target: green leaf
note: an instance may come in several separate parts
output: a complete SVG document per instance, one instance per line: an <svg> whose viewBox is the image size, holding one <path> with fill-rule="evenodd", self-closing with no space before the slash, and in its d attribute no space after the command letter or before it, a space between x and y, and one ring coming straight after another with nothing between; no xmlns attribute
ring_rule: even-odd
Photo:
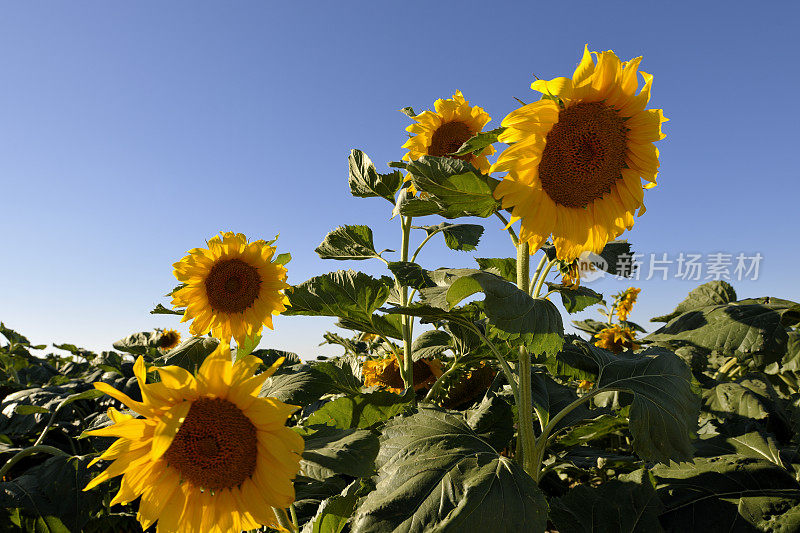
<svg viewBox="0 0 800 533"><path fill-rule="evenodd" d="M370 531L416 533L427 531L447 532L490 531L494 533L544 532L547 521L547 504L543 494L532 479L516 464L499 454L467 425L463 417L432 409L421 409L419 413L409 417L392 419L382 431L380 451L376 463L379 467L376 489L370 493L356 510L352 525L352 531Z"/></svg>
<svg viewBox="0 0 800 533"><path fill-rule="evenodd" d="M781 361L781 372L800 372L800 332L796 331L792 331L787 334L787 349Z"/></svg>
<svg viewBox="0 0 800 533"><path fill-rule="evenodd" d="M561 351L554 356L549 357L544 363L552 375L565 379L584 380L594 382L598 379L599 368L595 358L591 355L591 351L600 349L573 335L568 335Z"/></svg>
<svg viewBox="0 0 800 533"><path fill-rule="evenodd" d="M446 351L453 349L451 336L447 332L440 330L430 330L424 332L414 339L412 346L412 357L414 361L427 358L437 357Z"/></svg>
<svg viewBox="0 0 800 533"><path fill-rule="evenodd" d="M712 388L704 390L702 398L707 411L722 420L741 417L757 420L764 420L771 414L767 404L767 399L749 388L737 383L720 383Z"/></svg>
<svg viewBox="0 0 800 533"><path fill-rule="evenodd" d="M327 425L343 429L358 428L362 429L374 427L407 410L412 406L413 394L407 394L403 396L388 392L378 391L370 393L342 397L327 403L309 416L306 422L307 425Z"/></svg>
<svg viewBox="0 0 800 533"><path fill-rule="evenodd" d="M601 439L613 434L619 434L623 430L628 429L628 418L619 414L603 414L587 422L569 429L564 436L559 438L558 442L560 446L571 447L585 444L594 440Z"/></svg>
<svg viewBox="0 0 800 533"><path fill-rule="evenodd" d="M727 282L720 280L716 280L701 285L690 292L687 297L676 308L671 314L651 318L651 322L667 322L686 312L697 310L706 307L731 303L736 301L736 293L733 287Z"/></svg>
<svg viewBox="0 0 800 533"><path fill-rule="evenodd" d="M696 429L700 406L700 400L693 391L691 383L692 375L685 363L673 353L662 348L653 347L636 354L628 352L616 355L600 350L592 350L591 354L596 357L601 370L597 385L598 389L631 391L635 395L631 406L629 427L633 438L633 447L637 454L646 460L662 462L670 460L686 460L692 457L692 448L690 436Z"/></svg>
<svg viewBox="0 0 800 533"><path fill-rule="evenodd" d="M583 286L572 288L560 284L548 283L548 289L552 291L556 291L560 294L562 302L567 312L572 313L580 312L590 306L598 303L603 302L603 296L595 291Z"/></svg>
<svg viewBox="0 0 800 533"><path fill-rule="evenodd" d="M487 147L498 141L498 137L505 129L503 126L489 131L478 133L466 141L457 151L449 155L457 156L461 156L473 153L477 153L482 151Z"/></svg>
<svg viewBox="0 0 800 533"><path fill-rule="evenodd" d="M176 315L183 316L185 311L186 310L175 310L169 309L165 307L161 304L157 304L155 308L150 311L150 314L159 314Z"/></svg>
<svg viewBox="0 0 800 533"><path fill-rule="evenodd" d="M633 273L631 266L630 259L632 256L631 244L626 241L622 240L620 241L612 241L607 243L601 253L599 254L605 262L606 266L602 269L610 274L625 277L631 277Z"/></svg>
<svg viewBox="0 0 800 533"><path fill-rule="evenodd" d="M299 365L292 367L283 367L266 381L259 392L259 397L274 397L283 402L290 404L303 406L308 405L333 390L335 386L330 377L326 374L306 365Z"/></svg>
<svg viewBox="0 0 800 533"><path fill-rule="evenodd" d="M154 361L159 366L166 366L175 365L185 369L195 374L199 369L206 357L218 347L219 343L218 339L211 337L193 337L186 340L175 348Z"/></svg>
<svg viewBox="0 0 800 533"><path fill-rule="evenodd" d="M549 423L550 419L578 398L574 390L556 382L545 373L533 370L532 375L532 396L533 408L543 428ZM571 410L559 423L553 431L556 431L593 416L584 403Z"/></svg>
<svg viewBox="0 0 800 533"><path fill-rule="evenodd" d="M410 194L407 188L403 188L398 195L392 216L400 214L407 216L416 217L438 214L442 214L444 210L439 203L429 197L424 198Z"/></svg>
<svg viewBox="0 0 800 533"><path fill-rule="evenodd" d="M366 225L346 225L337 228L329 233L315 251L322 259L353 260L362 260L381 257L374 247L372 230Z"/></svg>
<svg viewBox="0 0 800 533"><path fill-rule="evenodd" d="M162 334L158 332L149 331L151 332L141 332L132 334L113 343L113 348L120 351L137 355L146 354L152 348L156 348L158 341Z"/></svg>
<svg viewBox="0 0 800 533"><path fill-rule="evenodd" d="M593 336L600 331L608 327L608 324L606 323L591 319L587 319L582 321L572 321L572 323L576 329L588 333Z"/></svg>
<svg viewBox="0 0 800 533"><path fill-rule="evenodd" d="M663 531L658 516L663 510L663 506L656 492L654 475L643 469L627 474L622 475L603 484L596 488L580 485L573 488L564 496L551 501L550 519L559 531L574 533L581 532L592 533L600 531L634 533L653 533Z"/></svg>
<svg viewBox="0 0 800 533"><path fill-rule="evenodd" d="M361 379L354 374L352 366L345 364L344 357L334 361L318 362L313 363L313 368L329 376L336 390L348 394L360 394L362 385Z"/></svg>
<svg viewBox="0 0 800 533"><path fill-rule="evenodd" d="M432 235L439 232L443 233L446 245L451 249L459 251L470 251L475 250L484 231L483 226L475 224L456 224L445 222L432 226L422 226L417 228L425 230L428 236Z"/></svg>
<svg viewBox="0 0 800 533"><path fill-rule="evenodd" d="M358 197L381 197L394 204L394 195L400 187L403 181L403 175L398 171L394 171L388 174L379 174L368 156L361 151L353 149L348 157L349 171L349 184L352 195Z"/></svg>
<svg viewBox="0 0 800 533"><path fill-rule="evenodd" d="M783 468L783 464L774 438L769 435L763 435L758 431L752 431L747 434L727 436L723 434L704 436L695 443L697 456L711 457L720 455L735 454L741 457L750 457L768 461Z"/></svg>
<svg viewBox="0 0 800 533"><path fill-rule="evenodd" d="M408 106L408 107L401 108L400 111L401 112L405 114L411 118L416 118L417 114L412 107Z"/></svg>
<svg viewBox="0 0 800 533"><path fill-rule="evenodd" d="M415 188L430 195L430 199L438 205L440 210L437 214L450 219L465 216L489 217L500 207L499 201L494 198L492 193L498 181L482 174L470 164L461 160L442 157L424 156L417 160L407 163L406 168L409 172L411 180Z"/></svg>
<svg viewBox="0 0 800 533"><path fill-rule="evenodd" d="M759 370L768 364L779 360L785 354L788 337L779 312L760 304L728 304L708 307L687 312L673 319L653 333L647 336L644 340L679 344L687 343L706 350L736 356L739 361Z"/></svg>
<svg viewBox="0 0 800 533"><path fill-rule="evenodd" d="M508 281L514 283L516 282L516 258L475 258L481 270L484 270L498 275Z"/></svg>
<svg viewBox="0 0 800 533"><path fill-rule="evenodd" d="M429 274L436 273L438 279L434 279L440 287L419 290L424 303L440 307L448 311L464 299L478 292L485 293L484 312L501 339L523 343L532 354L557 353L563 343L563 325L557 308L548 300L531 297L525 292L498 276L484 271L471 269L437 270Z"/></svg>
<svg viewBox="0 0 800 533"><path fill-rule="evenodd" d="M467 423L480 438L488 443L496 450L502 450L508 446L515 432L513 415L511 405L502 398L492 394L484 397L480 404L475 409L471 409L466 412Z"/></svg>
<svg viewBox="0 0 800 533"><path fill-rule="evenodd" d="M305 437L305 448L302 455L300 471L304 476L320 480L324 480L339 474L356 477L371 477L375 471L374 461L378 453L379 443L377 435L369 430L342 429L326 426L314 427L314 432Z"/></svg>
<svg viewBox="0 0 800 533"><path fill-rule="evenodd" d="M0 321L0 333L12 344L20 344L26 346L30 346L30 341L24 336L7 327Z"/></svg>
<svg viewBox="0 0 800 533"><path fill-rule="evenodd" d="M49 409L36 405L31 405L19 404L15 406L14 411L15 414L22 415L41 414L50 413Z"/></svg>
<svg viewBox="0 0 800 533"><path fill-rule="evenodd" d="M398 261L398 262L389 262L388 267L395 276L401 285L418 289L433 287L436 285L426 270L416 263L410 262Z"/></svg>
<svg viewBox="0 0 800 533"><path fill-rule="evenodd" d="M290 253L281 253L281 254L276 255L273 262L277 264L284 265L288 264L291 261L292 257Z"/></svg>
<svg viewBox="0 0 800 533"><path fill-rule="evenodd" d="M725 455L711 458L697 458L690 463L657 466L652 470L658 481L658 493L667 510L661 515L661 523L667 531L793 531L797 529L763 529L782 521L782 515L800 501L800 486L789 472L769 462L751 458Z"/></svg>
<svg viewBox="0 0 800 533"><path fill-rule="evenodd" d="M102 499L105 489L97 488L86 492L82 490L100 468L87 469L90 458L81 456L73 457L58 456L49 458L10 481L0 483L0 506L4 508L20 508L32 523L38 523L39 531L83 531L85 525L95 513L99 512L102 507Z"/></svg>

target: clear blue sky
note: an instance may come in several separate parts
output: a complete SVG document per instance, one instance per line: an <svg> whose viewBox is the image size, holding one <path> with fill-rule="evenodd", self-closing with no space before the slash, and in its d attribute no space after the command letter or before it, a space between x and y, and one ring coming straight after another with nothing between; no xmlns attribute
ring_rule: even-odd
<svg viewBox="0 0 800 533"><path fill-rule="evenodd" d="M625 236L644 253L762 253L760 280L733 282L741 297L774 295L799 300L797 234L799 105L796 32L800 11L795 2L572 2L565 4L546 2L78 2L5 2L0 15L0 231L0 320L37 343L68 342L100 351L131 332L178 325L177 318L147 314L175 284L171 264L222 229L242 232L254 239L280 235L279 251L291 251L290 283L348 266L380 274L380 265L321 261L312 250L336 225L366 223L374 228L378 248L398 248L399 228L382 199L352 199L347 186L346 156L353 146L365 150L379 167L402 156L409 119L396 110L409 105L420 111L458 90L492 116L491 128L518 105L513 96L532 101L532 74L545 78L571 74L586 42L594 50L613 50L624 60L643 54L642 69L655 75L651 106L665 109L667 138L659 143L662 165L659 186L644 193L648 211ZM641 322L669 310L700 282L669 279L632 282L602 281L591 287L613 293L631 284L644 288L631 319ZM290 350L309 358L323 352L315 347L333 320L285 316L261 345ZM514 250L494 219L489 219L478 253L455 253L435 244L420 260L426 266L473 266L472 256L513 256Z"/></svg>

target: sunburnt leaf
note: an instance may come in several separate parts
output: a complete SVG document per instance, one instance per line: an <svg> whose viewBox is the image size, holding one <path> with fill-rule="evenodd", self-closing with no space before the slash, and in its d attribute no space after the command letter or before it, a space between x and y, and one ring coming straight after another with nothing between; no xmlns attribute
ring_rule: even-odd
<svg viewBox="0 0 800 533"><path fill-rule="evenodd" d="M346 225L338 227L329 233L315 251L322 259L351 260L361 260L379 258L380 254L374 249L372 230L366 225Z"/></svg>
<svg viewBox="0 0 800 533"><path fill-rule="evenodd" d="M422 409L415 415L391 420L382 431L380 451L376 463L379 468L376 489L370 493L356 510L352 525L352 531L371 531L421 533L425 531L451 532L476 531L490 531L498 533L515 533L521 531L544 532L547 521L547 505L543 494L532 479L516 464L501 455L470 428L461 416L431 409Z"/></svg>
<svg viewBox="0 0 800 533"><path fill-rule="evenodd" d="M379 174L370 158L360 150L353 149L348 157L349 171L349 184L352 195L358 197L381 197L394 204L394 195L400 187L403 181L403 175L398 171L394 171L388 174Z"/></svg>

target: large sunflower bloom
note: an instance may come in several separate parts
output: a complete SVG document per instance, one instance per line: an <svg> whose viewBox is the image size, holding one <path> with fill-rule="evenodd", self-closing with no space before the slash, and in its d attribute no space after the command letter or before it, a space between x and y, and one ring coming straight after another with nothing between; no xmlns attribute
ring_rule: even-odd
<svg viewBox="0 0 800 533"><path fill-rule="evenodd" d="M272 261L275 248L263 240L248 243L247 238L242 234L225 232L208 240L208 249L198 248L190 250L186 256L174 264L174 276L185 285L173 293L172 305L186 308L182 321L194 319L190 327L190 332L197 337L211 331L212 335L225 343L233 337L239 345L260 333L264 325L272 329L272 316L285 311L288 298L281 292L289 286L286 282L286 268L281 264Z"/></svg>
<svg viewBox="0 0 800 533"><path fill-rule="evenodd" d="M608 350L616 354L620 353L625 350L636 350L641 346L635 340L636 333L632 329L621 327L615 324L598 332L595 336L598 340L594 344L598 347Z"/></svg>
<svg viewBox="0 0 800 533"><path fill-rule="evenodd" d="M480 107L470 105L459 90L449 99L437 99L434 104L435 112L427 110L413 117L416 122L405 129L414 135L402 146L409 151L403 156L403 160L416 160L423 156L453 157L467 161L483 172L488 172L490 165L486 156L494 154L495 149L490 145L479 153L460 156L449 156L456 151L469 139L481 131L492 118Z"/></svg>
<svg viewBox="0 0 800 533"><path fill-rule="evenodd" d="M667 120L660 109L645 109L650 97L652 75L638 71L641 56L623 63L612 51L596 53L597 63L587 48L572 78L535 81L530 87L545 94L542 100L524 106L509 114L501 123L505 130L498 139L511 145L501 153L491 171L509 171L493 193L512 214L511 223L521 219L520 240L528 242L533 254L552 233L558 259L570 262L586 250L599 254L607 242L634 226L634 213L644 214L642 177L648 182L643 188L655 187L659 165L658 152L652 142L662 139L661 124ZM638 94L638 72L644 79L644 85Z"/></svg>
<svg viewBox="0 0 800 533"><path fill-rule="evenodd" d="M143 401L136 401L105 383L95 383L96 388L120 401L143 418L136 418L109 408L109 416L115 424L106 428L90 431L89 435L119 438L95 460L113 460L110 466L87 485L88 490L115 476L122 475L121 488L110 504L131 502L141 495L137 517L144 530L158 520L157 532L191 532L204 533L249 530L264 525L278 527L271 507L282 509L294 502L293 479L299 468L300 454L304 448L303 439L285 425L287 419L298 407L285 404L273 398L257 398L261 385L277 369L277 364L263 374L253 375L261 360L250 355L232 363L229 345L222 343L204 362L196 376L177 366L155 368L162 381L146 384L145 362L139 357L134 366Z"/></svg>

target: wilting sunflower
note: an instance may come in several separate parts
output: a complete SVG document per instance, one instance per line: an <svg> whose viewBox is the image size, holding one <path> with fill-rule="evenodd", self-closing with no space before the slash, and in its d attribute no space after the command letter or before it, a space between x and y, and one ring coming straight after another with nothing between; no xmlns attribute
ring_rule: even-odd
<svg viewBox="0 0 800 533"><path fill-rule="evenodd" d="M650 97L652 75L638 71L641 56L623 63L612 51L596 53L597 62L587 48L572 78L535 81L530 87L545 94L542 100L524 106L509 114L501 123L505 130L498 139L511 145L501 153L491 171L509 171L493 192L504 208L511 210L511 223L521 219L520 240L528 242L533 254L552 233L558 259L573 261L585 250L600 253L607 242L634 226L634 213L644 214L642 177L648 182L643 188L655 187L659 165L658 151L653 142L662 139L661 124L667 120L660 109L645 109ZM641 91L637 93L639 72L645 81Z"/></svg>
<svg viewBox="0 0 800 533"><path fill-rule="evenodd" d="M632 329L621 327L617 323L607 328L603 329L594 336L598 339L594 344L599 347L610 351L616 354L626 350L636 350L641 346L635 342L635 333Z"/></svg>
<svg viewBox="0 0 800 533"><path fill-rule="evenodd" d="M626 321L632 310L633 305L635 304L639 293L642 289L638 288L630 287L622 293L618 295L619 299L617 306L617 315L620 321Z"/></svg>
<svg viewBox="0 0 800 533"><path fill-rule="evenodd" d="M437 99L434 104L435 112L427 110L413 117L416 122L405 129L414 135L402 146L409 151L403 156L403 160L416 160L423 156L448 156L467 161L480 170L486 172L491 168L486 156L494 154L495 149L490 145L479 153L460 156L449 156L455 152L469 139L481 131L491 118L481 107L469 105L460 91L456 91L452 99Z"/></svg>
<svg viewBox="0 0 800 533"><path fill-rule="evenodd" d="M282 510L294 501L293 479L299 468L300 454L304 448L303 439L285 425L287 419L298 407L285 404L273 398L256 397L262 385L279 363L264 373L253 375L262 360L249 355L232 363L229 345L222 343L205 359L196 376L177 366L155 368L162 381L146 384L145 362L139 357L134 366L143 401L136 401L105 383L95 383L96 388L120 401L143 418L122 414L112 408L107 412L114 424L106 428L90 431L89 435L119 438L96 460L113 460L110 466L87 485L88 490L115 476L122 475L121 488L110 504L131 502L141 495L137 517L144 530L158 520L157 532L223 532L255 529L261 525L278 526L271 506Z"/></svg>
<svg viewBox="0 0 800 533"><path fill-rule="evenodd" d="M272 316L285 311L288 298L281 292L289 286L286 282L286 267L272 260L276 248L262 240L249 243L243 234L225 232L208 240L208 249L196 248L174 265L174 276L185 285L173 293L172 306L186 308L182 321L193 320L189 331L196 336L204 335L210 330L213 336L227 343L233 337L239 345L260 333L264 325L272 329Z"/></svg>
<svg viewBox="0 0 800 533"><path fill-rule="evenodd" d="M362 374L364 378L364 385L368 387L375 386L380 386L391 392L401 393L406 389L401 376L399 366L395 357L376 360L367 360L362 363ZM429 388L442 374L441 362L437 359L421 359L413 363L414 390L417 391Z"/></svg>
<svg viewBox="0 0 800 533"><path fill-rule="evenodd" d="M158 339L156 343L157 347L161 349L166 351L170 350L178 345L180 341L181 337L180 333L172 329L168 329L163 331L161 335Z"/></svg>

